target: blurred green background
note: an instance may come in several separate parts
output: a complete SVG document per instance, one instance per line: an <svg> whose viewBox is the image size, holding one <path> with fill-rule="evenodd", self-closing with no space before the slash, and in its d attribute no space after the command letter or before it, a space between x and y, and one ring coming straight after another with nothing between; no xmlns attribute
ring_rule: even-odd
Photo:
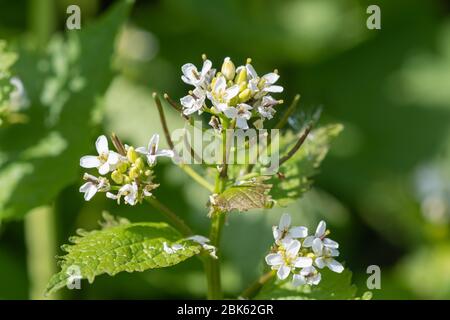
<svg viewBox="0 0 450 320"><path fill-rule="evenodd" d="M84 0L0 0L0 39L5 39L21 55L15 71L23 80L32 101L35 95L39 105L28 108L31 124L0 130L0 208L3 212L0 229L0 299L41 298L43 279L39 278L40 269L57 268L53 255L62 254L59 248L77 228L95 229L103 210L137 221L161 219L149 206L121 207L99 196L86 204L78 190L83 172L78 166L78 158L93 149L94 137L102 132L115 132L126 142L144 146L151 134L161 129L151 95L153 91L168 92L175 98L183 96L188 89L180 80L180 66L187 61L199 65L203 52L218 66L227 55L239 65L251 56L255 67L261 73L279 68L286 102L300 92L302 110L323 106L322 123L343 122L345 128L322 167L312 191L288 208L231 215L225 229L223 279L227 297L237 294L260 274L266 249L271 243L271 227L283 212L291 212L295 222L313 227L324 218L333 232L332 237L341 244L341 258L354 273L354 281L362 292L366 291L367 265L379 265L382 272L381 290L373 290L374 299L449 299L450 292L450 1L438 0L284 0L231 0L223 1L195 0L137 1L116 42L113 63L115 73L103 75L93 72L76 100L67 113L64 86L77 82L77 70L88 71L100 64L110 65L101 55L106 43L101 41L102 33L87 42L91 49L76 56L57 34L64 34L67 5L78 4L82 12L82 29L98 20L116 1ZM81 290L64 290L57 298L103 299L118 298L204 298L206 286L200 262L192 259L175 267L132 274L122 273L113 278L100 275L92 286L83 281ZM208 225L206 203L208 195L179 170L166 163L158 167L157 175L161 185L156 194L159 199L190 222L199 233L207 235ZM38 145L45 134L57 146L60 133L73 153L52 158L59 167L45 167L46 160L32 164L41 169L18 181L22 186L13 202L6 203L5 191L15 187L8 180L15 171L9 169L18 153L15 149ZM36 204L51 207L53 226L41 226L39 212L32 212L24 221L8 211L12 205L17 212L31 209ZM368 30L366 7L375 3L381 7L381 30ZM40 54L49 54L53 65L52 78L39 77ZM171 129L182 126L181 118L167 108ZM46 190L40 183L40 175L44 175L52 187ZM72 149L71 141L83 140L84 145ZM293 130L299 129L295 115L290 122ZM42 187L35 197L23 196L25 192L31 193ZM52 45L45 50L45 44L51 39Z"/></svg>

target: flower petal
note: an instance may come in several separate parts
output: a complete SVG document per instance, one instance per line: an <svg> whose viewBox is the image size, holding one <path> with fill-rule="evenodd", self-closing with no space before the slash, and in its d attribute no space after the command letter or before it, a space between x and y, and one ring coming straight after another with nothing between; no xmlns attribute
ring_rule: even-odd
<svg viewBox="0 0 450 320"><path fill-rule="evenodd" d="M232 107L225 107L227 108L223 109L223 113L230 119L232 119L236 118L237 114L238 114L238 110L236 108Z"/></svg>
<svg viewBox="0 0 450 320"><path fill-rule="evenodd" d="M314 262L317 267L321 269L325 267L326 264L323 257L320 257L316 258Z"/></svg>
<svg viewBox="0 0 450 320"><path fill-rule="evenodd" d="M279 224L279 229L281 230L285 230L289 229L291 222L291 216L287 213L285 213L281 216Z"/></svg>
<svg viewBox="0 0 450 320"><path fill-rule="evenodd" d="M341 263L333 259L330 259L327 264L328 268L332 271L337 273L341 273L344 269L344 268Z"/></svg>
<svg viewBox="0 0 450 320"><path fill-rule="evenodd" d="M96 149L99 155L103 154L107 154L109 152L108 143L106 136L102 135L100 136L99 136L95 143L96 147Z"/></svg>
<svg viewBox="0 0 450 320"><path fill-rule="evenodd" d="M273 72L269 73L263 76L262 79L266 80L268 84L273 84L278 80L280 76L276 73Z"/></svg>
<svg viewBox="0 0 450 320"><path fill-rule="evenodd" d="M112 165L116 165L119 161L119 157L120 158L118 153L111 151L109 153L107 162Z"/></svg>
<svg viewBox="0 0 450 320"><path fill-rule="evenodd" d="M292 284L295 287L306 284L306 280L304 276L299 274L294 274Z"/></svg>
<svg viewBox="0 0 450 320"><path fill-rule="evenodd" d="M294 265L297 268L303 268L312 266L312 258L308 257L299 257L295 260Z"/></svg>
<svg viewBox="0 0 450 320"><path fill-rule="evenodd" d="M289 276L291 269L291 268L285 265L282 265L278 270L277 275L280 280L284 280L285 279Z"/></svg>
<svg viewBox="0 0 450 320"><path fill-rule="evenodd" d="M239 89L239 85L235 85L227 89L226 90L223 98L226 100L230 100L236 96L239 92L240 88Z"/></svg>
<svg viewBox="0 0 450 320"><path fill-rule="evenodd" d="M278 93L283 92L284 88L282 86L276 85L272 85L268 87L265 87L263 90L263 91L268 92L274 93Z"/></svg>
<svg viewBox="0 0 450 320"><path fill-rule="evenodd" d="M236 122L236 126L241 129L245 130L249 129L249 127L246 119L242 117L237 117Z"/></svg>
<svg viewBox="0 0 450 320"><path fill-rule="evenodd" d="M335 249L339 248L339 244L335 241L328 238L325 238L323 241L324 246L328 247L329 248Z"/></svg>
<svg viewBox="0 0 450 320"><path fill-rule="evenodd" d="M156 155L159 156L170 157L170 158L174 157L174 152L171 150L167 150L166 149L158 151Z"/></svg>
<svg viewBox="0 0 450 320"><path fill-rule="evenodd" d="M159 139L160 139L159 134L154 134L151 138L148 145L148 149L149 153L153 151L155 151L155 153L158 149Z"/></svg>
<svg viewBox="0 0 450 320"><path fill-rule="evenodd" d="M321 220L323 221L320 221L317 227L315 235L317 237L322 237L324 234L326 230L326 225L325 221Z"/></svg>
<svg viewBox="0 0 450 320"><path fill-rule="evenodd" d="M96 194L98 190L92 183L91 185L87 191L86 193L85 191L84 198L86 201L90 201L95 194Z"/></svg>
<svg viewBox="0 0 450 320"><path fill-rule="evenodd" d="M304 238L306 237L308 233L308 229L306 227L300 226L298 227L292 227L289 231L289 235L293 238Z"/></svg>
<svg viewBox="0 0 450 320"><path fill-rule="evenodd" d="M258 76L254 68L251 64L247 64L246 67L248 74L249 75L251 79L257 78Z"/></svg>
<svg viewBox="0 0 450 320"><path fill-rule="evenodd" d="M105 163L101 165L98 169L99 174L104 175L108 173L110 169L110 166L108 162L105 162Z"/></svg>
<svg viewBox="0 0 450 320"><path fill-rule="evenodd" d="M317 255L322 255L323 249L323 244L321 239L319 238L315 238L313 241L312 246L313 252Z"/></svg>
<svg viewBox="0 0 450 320"><path fill-rule="evenodd" d="M275 253L270 253L272 254L268 254L265 258L266 263L271 266L278 266L283 264L283 258L281 254Z"/></svg>
<svg viewBox="0 0 450 320"><path fill-rule="evenodd" d="M303 247L311 247L315 238L314 236L309 236L305 238L303 242Z"/></svg>
<svg viewBox="0 0 450 320"><path fill-rule="evenodd" d="M211 68L212 66L212 62L208 59L204 61L201 73L201 76L204 77Z"/></svg>
<svg viewBox="0 0 450 320"><path fill-rule="evenodd" d="M282 233L278 227L277 226L273 226L272 230L273 234L273 236L276 241L281 239Z"/></svg>
<svg viewBox="0 0 450 320"><path fill-rule="evenodd" d="M84 168L96 168L100 166L101 164L101 163L97 156L83 156L80 160L80 166Z"/></svg>
<svg viewBox="0 0 450 320"><path fill-rule="evenodd" d="M301 245L299 241L297 240L292 240L288 246L287 245L286 251L286 255L289 257L295 257L298 253L300 249Z"/></svg>

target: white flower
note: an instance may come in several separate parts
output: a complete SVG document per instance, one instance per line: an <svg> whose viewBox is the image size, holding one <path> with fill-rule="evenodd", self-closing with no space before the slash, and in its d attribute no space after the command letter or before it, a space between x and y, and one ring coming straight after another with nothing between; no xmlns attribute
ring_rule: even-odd
<svg viewBox="0 0 450 320"><path fill-rule="evenodd" d="M185 240L190 240L195 242L201 245L205 251L209 252L210 256L214 258L214 259L218 259L217 255L216 254L216 247L208 244L210 241L209 239L203 236L199 235L196 235L189 237Z"/></svg>
<svg viewBox="0 0 450 320"><path fill-rule="evenodd" d="M278 93L283 91L283 87L278 85L273 85L279 79L279 75L274 72L268 73L261 77L260 78L251 64L247 64L246 67L247 73L249 76L248 87L251 91L251 92L255 94L254 99L258 99L265 95L267 92Z"/></svg>
<svg viewBox="0 0 450 320"><path fill-rule="evenodd" d="M228 118L237 120L236 121L236 127L245 130L249 128L247 121L251 118L251 114L250 110L252 110L251 106L247 104L243 103L239 104L235 107L224 107L223 112Z"/></svg>
<svg viewBox="0 0 450 320"><path fill-rule="evenodd" d="M267 264L272 267L273 270L277 270L277 277L281 280L286 279L294 268L303 268L308 267L312 265L312 259L308 257L299 257L298 255L301 245L301 244L298 240L284 239L282 246L279 247L279 251L275 253L268 254L265 259Z"/></svg>
<svg viewBox="0 0 450 320"><path fill-rule="evenodd" d="M208 97L213 103L219 111L223 111L228 105L229 101L235 97L239 92L239 85L234 85L228 88L227 89L227 84L226 80L224 76L219 76L214 83L212 91L207 93Z"/></svg>
<svg viewBox="0 0 450 320"><path fill-rule="evenodd" d="M301 270L298 274L294 274L292 284L295 286L306 285L304 284L312 285L316 285L320 283L321 279L321 275L317 270L317 269L312 266L308 267L306 267L302 269Z"/></svg>
<svg viewBox="0 0 450 320"><path fill-rule="evenodd" d="M80 160L80 166L86 168L98 168L98 172L102 175L104 175L113 170L119 161L119 154L113 151L109 151L108 142L106 136L103 135L97 138L95 145L99 156L91 156L93 155L83 156Z"/></svg>
<svg viewBox="0 0 450 320"><path fill-rule="evenodd" d="M184 248L184 246L180 244L174 244L171 246L168 245L167 242L163 242L163 249L166 253L171 254L173 254L180 250Z"/></svg>
<svg viewBox="0 0 450 320"><path fill-rule="evenodd" d="M316 255L321 255L324 247L331 249L336 249L340 246L338 243L328 238L325 238L328 233L326 229L326 224L322 219L318 225L314 236L310 236L306 237L303 243L303 247L311 247Z"/></svg>
<svg viewBox="0 0 450 320"><path fill-rule="evenodd" d="M323 249L319 257L316 258L314 262L317 267L321 269L325 267L326 266L332 271L337 273L341 273L344 269L343 265L337 261L333 258L339 256L339 251L336 249L325 247L323 247Z"/></svg>
<svg viewBox="0 0 450 320"><path fill-rule="evenodd" d="M182 104L183 108L183 114L188 115L189 115L198 111L200 115L202 112L202 108L204 104L206 96L203 90L199 88L195 88L193 92L193 95L188 95L180 99L180 103Z"/></svg>
<svg viewBox="0 0 450 320"><path fill-rule="evenodd" d="M124 196L124 202L130 205L135 205L137 202L139 193L138 186L135 181L130 184L127 184L121 187L116 195L109 192L106 195L108 198L116 200L119 204L122 196Z"/></svg>
<svg viewBox="0 0 450 320"><path fill-rule="evenodd" d="M258 111L262 118L271 119L273 118L273 116L276 112L276 110L272 107L280 103L279 101L270 96L264 96L260 102L257 108Z"/></svg>
<svg viewBox="0 0 450 320"><path fill-rule="evenodd" d="M181 79L186 83L192 85L196 87L205 87L205 85L210 79L212 75L215 71L211 68L213 63L209 60L205 60L203 64L201 72L198 71L196 66L191 63L184 64L181 69L183 73Z"/></svg>
<svg viewBox="0 0 450 320"><path fill-rule="evenodd" d="M281 217L280 221L278 226L274 226L272 230L274 238L276 243L280 243L281 240L286 239L291 239L302 238L306 237L308 233L308 229L306 227L300 226L295 227L291 227L291 216L285 212Z"/></svg>
<svg viewBox="0 0 450 320"><path fill-rule="evenodd" d="M109 182L106 178L100 177L96 177L85 173L84 178L87 182L80 187L79 190L80 192L84 193L84 198L87 202L88 201L99 191L104 192L109 190L110 186Z"/></svg>
<svg viewBox="0 0 450 320"><path fill-rule="evenodd" d="M147 148L143 147L140 147L136 148L136 152L137 152L146 156L149 165L152 166L156 163L157 157L163 156L172 158L174 156L174 152L171 150L158 150L159 139L159 135L158 134L154 134L150 140Z"/></svg>

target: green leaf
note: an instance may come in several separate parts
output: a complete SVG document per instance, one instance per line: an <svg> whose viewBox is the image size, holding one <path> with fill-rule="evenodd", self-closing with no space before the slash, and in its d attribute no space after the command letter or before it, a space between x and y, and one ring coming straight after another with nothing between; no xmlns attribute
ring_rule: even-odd
<svg viewBox="0 0 450 320"><path fill-rule="evenodd" d="M343 129L342 124L335 124L319 128L312 131L304 143L294 156L284 163L280 168L279 175L273 176L269 181L273 186L270 193L273 199L281 206L285 206L291 201L301 197L311 187L312 183L311 177L316 174L321 163L329 151L330 144L334 138L338 136ZM297 137L287 136L282 138L289 141L287 151L296 141Z"/></svg>
<svg viewBox="0 0 450 320"><path fill-rule="evenodd" d="M11 218L21 218L32 208L46 204L53 200L63 188L76 181L79 174L79 158L93 150L92 134L96 125L93 120L93 112L107 89L114 75L111 67L116 37L128 15L133 1L119 1L118 3L95 24L85 27L80 31L68 31L66 40L57 37L50 43L45 55L25 50L21 50L19 60L16 65L17 73L22 80L31 103L27 113L28 123L21 125L15 125L0 131L0 183L2 187L0 191L0 219Z"/></svg>
<svg viewBox="0 0 450 320"><path fill-rule="evenodd" d="M274 280L265 285L254 299L269 299L292 300L340 300L355 299L357 290L356 286L351 283L352 274L347 268L340 274L333 272L327 269L320 270L323 280L316 286L300 286L296 288L292 286L290 282L279 282L278 280Z"/></svg>
<svg viewBox="0 0 450 320"><path fill-rule="evenodd" d="M254 179L250 181L247 181L235 186L231 186L219 195L213 195L211 201L211 211L218 210L222 212L229 212L235 210L242 212L243 211L247 211L251 209L264 208L272 206L272 201L270 195L268 194L272 186L263 182L262 177L258 179Z"/></svg>
<svg viewBox="0 0 450 320"><path fill-rule="evenodd" d="M152 223L148 222L136 223L130 223L126 221L116 221L108 220L104 225L102 230L87 232L82 230L78 231L79 236L72 237L70 240L73 244L61 247L68 253L60 258L61 271L53 276L50 280L46 290L47 295L60 289L67 285L70 275L76 274L92 283L97 276L105 273L112 276L120 272L140 272L150 269L167 267L175 265L199 253L201 249L200 245L193 241L184 239L176 230L164 223ZM168 254L164 249L164 242L170 247L175 244L180 244L184 248Z"/></svg>

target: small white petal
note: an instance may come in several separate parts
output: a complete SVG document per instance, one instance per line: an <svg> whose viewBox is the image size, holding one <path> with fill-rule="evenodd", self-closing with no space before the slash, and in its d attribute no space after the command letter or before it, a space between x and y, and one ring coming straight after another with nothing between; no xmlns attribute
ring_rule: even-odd
<svg viewBox="0 0 450 320"><path fill-rule="evenodd" d="M305 277L299 274L294 274L292 284L295 287L306 284L306 280Z"/></svg>
<svg viewBox="0 0 450 320"><path fill-rule="evenodd" d="M273 226L272 230L273 234L273 236L276 241L281 239L282 233L277 226Z"/></svg>
<svg viewBox="0 0 450 320"><path fill-rule="evenodd" d="M207 238L203 236L199 235L193 235L195 236L188 237L187 240L191 240L198 243L203 245L204 244L209 242L210 240Z"/></svg>
<svg viewBox="0 0 450 320"><path fill-rule="evenodd" d="M236 122L236 127L240 128L241 129L245 130L249 129L249 127L246 119L242 117L237 117Z"/></svg>
<svg viewBox="0 0 450 320"><path fill-rule="evenodd" d="M101 163L97 156L83 156L80 160L80 166L84 168L96 168L100 166L101 164Z"/></svg>
<svg viewBox="0 0 450 320"><path fill-rule="evenodd" d="M104 175L108 173L110 169L110 166L108 162L105 162L105 163L101 165L98 169L99 174Z"/></svg>
<svg viewBox="0 0 450 320"><path fill-rule="evenodd" d="M305 238L303 242L303 247L311 247L315 238L314 236L309 236Z"/></svg>
<svg viewBox="0 0 450 320"><path fill-rule="evenodd" d="M149 152L155 151L155 153L158 149L159 139L159 134L154 134L151 138L149 142L148 147Z"/></svg>
<svg viewBox="0 0 450 320"><path fill-rule="evenodd" d="M274 85L264 88L265 93L266 92L277 93L283 92L283 90L284 90L282 86Z"/></svg>
<svg viewBox="0 0 450 320"><path fill-rule="evenodd" d="M247 64L246 67L248 73L251 79L257 78L258 76L254 68L251 64Z"/></svg>
<svg viewBox="0 0 450 320"><path fill-rule="evenodd" d="M277 274L278 278L281 280L282 280L286 279L289 275L290 274L291 268L285 265L283 265L278 269Z"/></svg>
<svg viewBox="0 0 450 320"><path fill-rule="evenodd" d="M316 261L314 261L316 266L321 269L325 267L326 264L323 257L319 257L314 260Z"/></svg>
<svg viewBox="0 0 450 320"><path fill-rule="evenodd" d="M330 259L327 264L328 268L332 271L337 273L341 273L344 269L344 267L337 261L333 259Z"/></svg>
<svg viewBox="0 0 450 320"><path fill-rule="evenodd" d="M295 260L294 265L297 268L303 268L312 266L312 262L313 262L311 258L309 257L299 257Z"/></svg>
<svg viewBox="0 0 450 320"><path fill-rule="evenodd" d="M320 221L317 227L315 235L317 237L322 237L324 234L326 230L326 225L325 221L321 220L323 221Z"/></svg>
<svg viewBox="0 0 450 320"><path fill-rule="evenodd" d="M227 89L226 90L224 95L224 99L226 100L230 100L236 96L239 92L240 88L239 89L239 85L235 85Z"/></svg>
<svg viewBox="0 0 450 320"><path fill-rule="evenodd" d="M227 107L223 109L223 113L230 119L233 119L237 117L238 111L236 108L232 107Z"/></svg>
<svg viewBox="0 0 450 320"><path fill-rule="evenodd" d="M208 72L211 68L212 66L212 62L209 60L205 60L203 64L202 70L201 72L201 76L204 77Z"/></svg>
<svg viewBox="0 0 450 320"><path fill-rule="evenodd" d="M148 152L147 148L143 147L139 147L135 149L136 152L142 154L142 155L146 155Z"/></svg>
<svg viewBox="0 0 450 320"><path fill-rule="evenodd" d="M84 199L87 201L90 201L95 194L96 194L98 190L97 187L92 184L84 195Z"/></svg>
<svg viewBox="0 0 450 320"><path fill-rule="evenodd" d="M271 266L278 266L283 264L283 258L281 254L275 253L270 253L272 254L268 254L265 258L266 263Z"/></svg>
<svg viewBox="0 0 450 320"><path fill-rule="evenodd" d="M319 238L315 238L313 241L312 247L313 251L316 255L322 255L323 249L323 244L321 239Z"/></svg>
<svg viewBox="0 0 450 320"><path fill-rule="evenodd" d="M161 150L159 151L158 151L156 155L159 156L170 157L170 158L174 157L174 152L171 150Z"/></svg>
<svg viewBox="0 0 450 320"><path fill-rule="evenodd" d="M335 241L332 240L328 238L325 238L323 241L324 246L328 247L329 248L335 249L339 248L339 244Z"/></svg>
<svg viewBox="0 0 450 320"><path fill-rule="evenodd" d="M120 157L118 153L111 151L109 153L107 162L112 165L116 165L119 161Z"/></svg>
<svg viewBox="0 0 450 320"><path fill-rule="evenodd" d="M269 73L263 76L262 79L266 80L268 84L273 84L278 80L280 76L277 74L273 72L271 73Z"/></svg>
<svg viewBox="0 0 450 320"><path fill-rule="evenodd" d="M314 276L310 277L309 281L310 283L310 284L314 285L318 285L320 283L321 279L321 275L322 274L318 273Z"/></svg>
<svg viewBox="0 0 450 320"><path fill-rule="evenodd" d="M99 155L103 154L107 154L109 152L108 143L106 136L102 135L100 136L99 136L95 144L96 145L96 149Z"/></svg>
<svg viewBox="0 0 450 320"><path fill-rule="evenodd" d="M308 233L308 229L306 227L300 226L298 227L292 227L289 231L289 235L293 238L304 238L306 237Z"/></svg>
<svg viewBox="0 0 450 320"><path fill-rule="evenodd" d="M299 241L298 240L294 240L293 239L286 249L286 255L289 257L295 257L298 253L300 249L301 245Z"/></svg>
<svg viewBox="0 0 450 320"><path fill-rule="evenodd" d="M279 229L282 230L286 230L290 227L291 221L291 216L287 213L285 213L281 216L279 224Z"/></svg>

